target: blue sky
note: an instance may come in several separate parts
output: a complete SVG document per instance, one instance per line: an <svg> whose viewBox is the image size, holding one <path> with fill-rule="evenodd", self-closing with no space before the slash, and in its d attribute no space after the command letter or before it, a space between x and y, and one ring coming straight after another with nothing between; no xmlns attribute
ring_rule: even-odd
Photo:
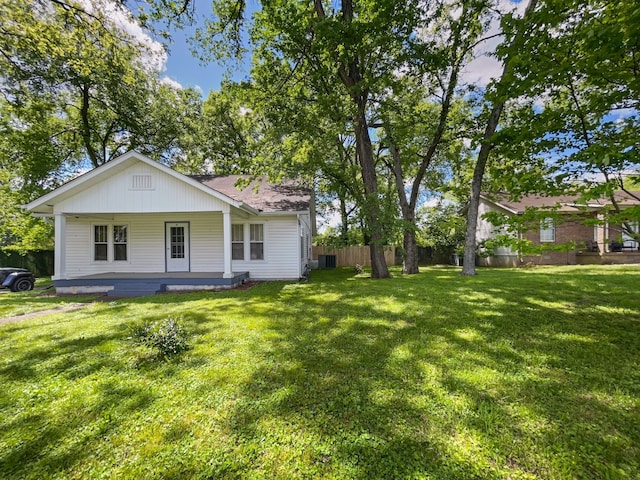
<svg viewBox="0 0 640 480"><path fill-rule="evenodd" d="M166 65L165 75L185 87L200 87L205 98L211 90L218 90L228 68L214 62L204 65L192 55L188 39L195 32L195 26L184 30L177 30L172 32L172 42L169 46L169 55ZM211 9L209 0L196 0L196 14L200 20L210 15ZM232 71L232 79L238 81L249 77L249 58L245 63ZM251 15L256 2L249 1L247 7L247 16Z"/></svg>
<svg viewBox="0 0 640 480"><path fill-rule="evenodd" d="M218 90L227 68L214 63L203 65L191 53L187 38L194 33L195 27L186 30L172 32L173 42L169 47L169 56L164 74L172 80L185 87L199 87L205 99L211 90ZM480 45L476 50L480 56L470 63L463 72L463 81L485 86L491 78L499 74L501 70L501 64L494 58L480 54L494 51L495 47L500 41L500 37L494 37ZM211 16L211 0L196 0L196 15L201 24L203 19ZM507 11L515 9L521 14L525 6L521 0L500 0L501 9ZM234 70L232 80L241 80L249 76L249 58L241 68ZM259 8L259 2L255 0L247 0L247 9L246 16L250 17L253 11ZM498 22L494 22L487 33L489 37L499 32Z"/></svg>
<svg viewBox="0 0 640 480"><path fill-rule="evenodd" d="M173 43L169 47L169 55L166 65L165 75L171 79L179 83L184 87L199 87L202 91L204 97L206 98L210 90L218 90L227 68L214 63L205 65L201 65L199 60L192 55L187 41L188 33L184 31L180 31L173 34ZM233 79L240 80L249 74L241 71L234 74Z"/></svg>

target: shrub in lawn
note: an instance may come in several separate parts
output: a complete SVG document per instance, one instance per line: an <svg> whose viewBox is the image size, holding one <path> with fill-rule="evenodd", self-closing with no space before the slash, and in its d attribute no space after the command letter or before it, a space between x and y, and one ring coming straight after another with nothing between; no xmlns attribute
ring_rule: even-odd
<svg viewBox="0 0 640 480"><path fill-rule="evenodd" d="M136 343L157 350L159 356L166 357L176 355L184 351L189 349L188 336L185 329L181 324L181 318L170 316L165 319L153 322L147 322L132 328L132 340Z"/></svg>

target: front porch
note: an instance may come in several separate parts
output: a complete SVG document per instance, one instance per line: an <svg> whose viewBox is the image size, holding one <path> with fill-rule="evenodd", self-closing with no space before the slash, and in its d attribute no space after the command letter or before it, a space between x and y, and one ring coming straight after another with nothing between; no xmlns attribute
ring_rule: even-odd
<svg viewBox="0 0 640 480"><path fill-rule="evenodd" d="M214 291L231 289L239 286L249 279L249 272L234 273L229 277L222 272L173 272L169 273L106 273L89 275L68 279L58 279L53 281L57 294L78 294L105 293L109 296L139 296L167 292L178 292L204 290L210 290Z"/></svg>

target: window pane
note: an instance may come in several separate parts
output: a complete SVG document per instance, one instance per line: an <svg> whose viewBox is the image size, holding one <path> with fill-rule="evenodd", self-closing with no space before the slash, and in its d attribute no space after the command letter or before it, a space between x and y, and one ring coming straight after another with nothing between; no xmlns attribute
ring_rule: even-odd
<svg viewBox="0 0 640 480"><path fill-rule="evenodd" d="M115 244L114 247L114 260L117 261L126 261L127 259L127 248L126 244Z"/></svg>
<svg viewBox="0 0 640 480"><path fill-rule="evenodd" d="M108 259L107 251L108 251L108 225L94 225L94 261L107 261Z"/></svg>
<svg viewBox="0 0 640 480"><path fill-rule="evenodd" d="M97 261L107 261L107 244L95 244L94 253L94 260Z"/></svg>
<svg viewBox="0 0 640 480"><path fill-rule="evenodd" d="M546 218L541 221L540 230L540 242L555 242L555 227L552 218Z"/></svg>
<svg viewBox="0 0 640 480"><path fill-rule="evenodd" d="M127 226L125 225L123 226L115 226L113 227L114 231L114 243L127 243Z"/></svg>
<svg viewBox="0 0 640 480"><path fill-rule="evenodd" d="M107 243L107 234L108 230L106 225L98 225L94 226L94 239L95 243Z"/></svg>
<svg viewBox="0 0 640 480"><path fill-rule="evenodd" d="M113 230L113 240L114 244L113 248L114 252L114 261L127 261L127 225L114 225Z"/></svg>
<svg viewBox="0 0 640 480"><path fill-rule="evenodd" d="M260 260L264 259L263 244L264 243L251 243L250 247L251 256L251 260Z"/></svg>
<svg viewBox="0 0 640 480"><path fill-rule="evenodd" d="M261 242L264 240L263 237L263 225L261 224L251 224L250 227L250 241L256 241Z"/></svg>
<svg viewBox="0 0 640 480"><path fill-rule="evenodd" d="M232 259L235 260L244 260L244 244L242 243L232 243Z"/></svg>
<svg viewBox="0 0 640 480"><path fill-rule="evenodd" d="M235 225L232 225L232 241L235 242L240 242L244 241L244 225L237 224L233 224Z"/></svg>
<svg viewBox="0 0 640 480"><path fill-rule="evenodd" d="M185 258L185 231L184 227L171 227L170 231L171 243L171 258Z"/></svg>

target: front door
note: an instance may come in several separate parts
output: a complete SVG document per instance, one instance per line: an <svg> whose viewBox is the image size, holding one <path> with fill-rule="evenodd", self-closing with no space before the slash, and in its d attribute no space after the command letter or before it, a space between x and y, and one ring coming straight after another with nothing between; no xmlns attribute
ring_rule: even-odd
<svg viewBox="0 0 640 480"><path fill-rule="evenodd" d="M189 224L185 222L183 223L166 223L166 272L187 272L190 270L189 241Z"/></svg>

